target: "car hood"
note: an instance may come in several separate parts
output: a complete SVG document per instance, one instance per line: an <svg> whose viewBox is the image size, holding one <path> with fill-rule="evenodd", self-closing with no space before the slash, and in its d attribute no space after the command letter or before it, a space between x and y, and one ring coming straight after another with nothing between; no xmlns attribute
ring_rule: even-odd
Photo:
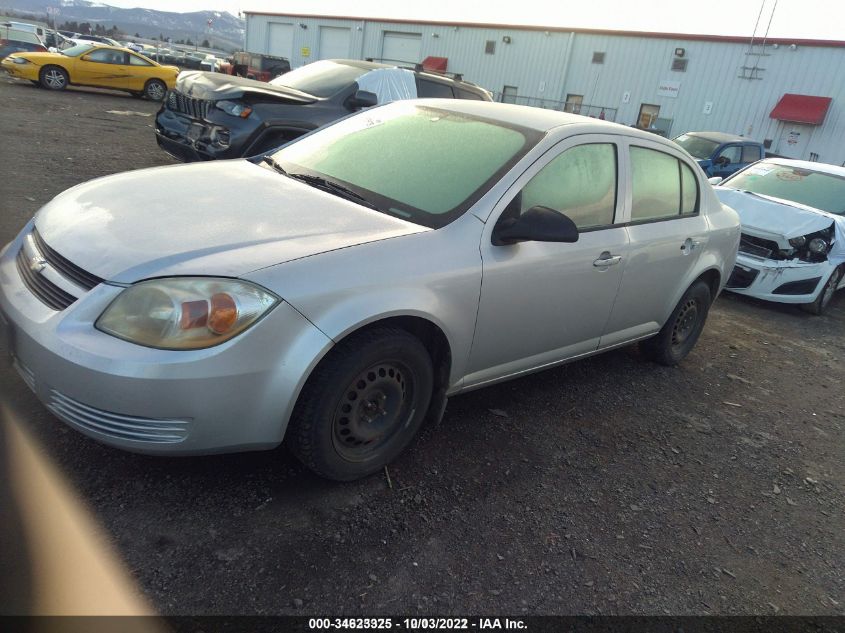
<svg viewBox="0 0 845 633"><path fill-rule="evenodd" d="M35 225L44 241L64 258L98 277L120 283L132 283L146 278L175 275L209 275L238 277L257 269L337 249L430 230L321 191L242 159L147 169L97 179L68 190L43 207L36 216Z"/></svg>
<svg viewBox="0 0 845 633"><path fill-rule="evenodd" d="M186 71L179 75L176 86L178 91L195 98L214 100L238 98L247 93L259 94L276 98L290 102L305 104L317 101L316 97L296 90L250 79L219 73L203 71Z"/></svg>
<svg viewBox="0 0 845 633"><path fill-rule="evenodd" d="M744 231L746 227L773 235L782 236L787 239L802 236L828 228L840 217L833 214L796 203L725 187L718 186L714 188L721 202L735 209L739 215Z"/></svg>

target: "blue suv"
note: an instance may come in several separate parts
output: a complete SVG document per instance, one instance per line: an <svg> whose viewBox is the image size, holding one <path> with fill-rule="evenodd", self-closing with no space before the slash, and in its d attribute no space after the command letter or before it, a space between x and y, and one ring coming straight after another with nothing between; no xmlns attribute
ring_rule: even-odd
<svg viewBox="0 0 845 633"><path fill-rule="evenodd" d="M765 150L763 144L740 136L718 132L688 132L672 139L694 158L709 177L714 177L718 176L724 178L765 156Z"/></svg>

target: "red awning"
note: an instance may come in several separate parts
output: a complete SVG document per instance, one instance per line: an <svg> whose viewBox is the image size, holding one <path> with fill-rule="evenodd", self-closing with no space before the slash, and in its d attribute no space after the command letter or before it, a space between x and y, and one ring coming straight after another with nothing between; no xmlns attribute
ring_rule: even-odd
<svg viewBox="0 0 845 633"><path fill-rule="evenodd" d="M770 118L785 121L818 125L823 122L831 102L831 98L786 93L780 100L770 114Z"/></svg>
<svg viewBox="0 0 845 633"><path fill-rule="evenodd" d="M445 72L447 68L448 59L444 57L439 57L429 56L423 60L422 65L424 70L429 71Z"/></svg>

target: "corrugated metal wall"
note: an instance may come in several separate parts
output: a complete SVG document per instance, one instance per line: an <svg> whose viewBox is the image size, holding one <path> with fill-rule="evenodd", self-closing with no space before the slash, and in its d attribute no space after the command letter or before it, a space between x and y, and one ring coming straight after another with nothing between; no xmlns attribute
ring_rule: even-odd
<svg viewBox="0 0 845 633"><path fill-rule="evenodd" d="M636 124L641 103L659 105L661 122L672 137L689 130L714 130L740 134L760 140L770 139L772 152L808 159L813 152L823 162L845 165L845 47L766 45L764 56L748 58L749 44L719 41L514 29L459 25L395 23L365 20L246 14L246 49L253 52L268 52L268 22L293 24L293 57L290 62L294 68L319 58L319 26L344 26L351 29L350 58L381 58L384 32L420 33L422 57L433 56L447 57L449 69L497 94L506 86L516 87L518 96L563 102L569 94L582 95L584 103L615 110L617 123ZM829 97L834 99L822 126L800 128L810 142L788 147L784 139L791 126L769 118L769 114L784 92ZM686 72L671 71L675 48L685 48ZM761 79L740 79L741 66L754 66L756 61ZM668 82L678 96L666 96L657 89ZM604 64L592 63L594 52L604 52ZM496 43L493 54L484 53L487 41Z"/></svg>

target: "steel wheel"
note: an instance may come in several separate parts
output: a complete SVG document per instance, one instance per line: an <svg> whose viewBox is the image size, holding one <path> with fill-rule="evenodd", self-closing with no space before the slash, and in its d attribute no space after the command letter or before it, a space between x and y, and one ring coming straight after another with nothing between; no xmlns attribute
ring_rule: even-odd
<svg viewBox="0 0 845 633"><path fill-rule="evenodd" d="M402 363L394 361L374 365L357 376L347 388L345 395L337 406L332 424L334 449L345 459L356 462L364 461L381 450L399 432L405 427L409 412L409 405L414 399L415 380L412 371Z"/></svg>
<svg viewBox="0 0 845 633"><path fill-rule="evenodd" d="M327 478L343 481L353 480L376 472L395 459L410 442L422 424L430 405L434 386L433 366L427 349L417 337L402 329L382 327L351 334L328 353L311 374L296 404L286 435L286 441L294 454L310 469Z"/></svg>
<svg viewBox="0 0 845 633"><path fill-rule="evenodd" d="M686 301L682 306L673 325L672 330L671 343L673 347L677 348L684 345L695 328L698 318L698 306L696 300L691 298Z"/></svg>
<svg viewBox="0 0 845 633"><path fill-rule="evenodd" d="M640 348L645 356L661 364L672 366L676 365L687 356L695 345L704 327L712 298L709 287L704 281L697 281L688 288L663 326L656 336L640 342Z"/></svg>
<svg viewBox="0 0 845 633"><path fill-rule="evenodd" d="M68 86L68 75L63 69L55 66L49 66L41 71L41 84L46 88L53 90L62 90Z"/></svg>

